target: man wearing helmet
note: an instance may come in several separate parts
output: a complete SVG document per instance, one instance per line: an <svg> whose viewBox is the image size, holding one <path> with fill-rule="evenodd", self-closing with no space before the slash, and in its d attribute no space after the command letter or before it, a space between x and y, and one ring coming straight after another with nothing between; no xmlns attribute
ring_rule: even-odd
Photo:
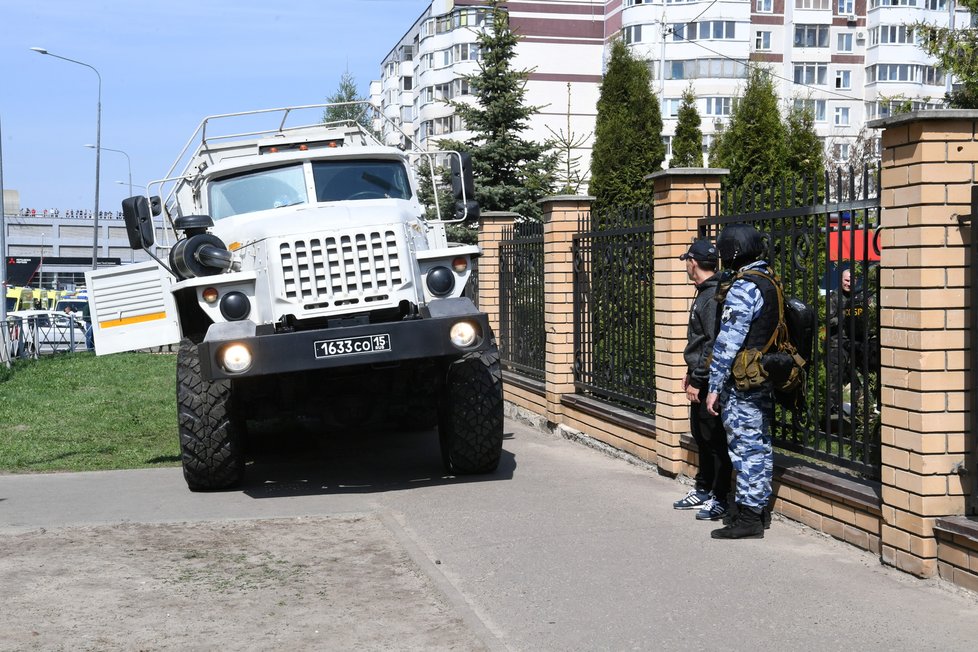
<svg viewBox="0 0 978 652"><path fill-rule="evenodd" d="M711 537L721 539L762 538L767 506L770 499L773 464L771 429L774 407L771 383L760 368L760 353L778 326L779 314L777 289L772 281L773 271L762 257L765 249L763 237L752 225L730 224L722 230L717 241L717 249L725 270L716 297L722 304L709 374L709 392L706 398L707 410L712 414L720 414L728 437L730 457L736 474L736 513L732 519L725 519L726 526L711 533ZM744 270L764 271L768 276L742 275Z"/></svg>

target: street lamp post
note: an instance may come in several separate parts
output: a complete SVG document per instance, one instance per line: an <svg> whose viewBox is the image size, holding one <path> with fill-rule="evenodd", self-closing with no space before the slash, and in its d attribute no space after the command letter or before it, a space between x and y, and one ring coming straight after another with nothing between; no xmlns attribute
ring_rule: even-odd
<svg viewBox="0 0 978 652"><path fill-rule="evenodd" d="M143 188L142 189L146 190L147 186L142 185L137 183L138 184L133 184L130 179L128 183L130 190L130 196L132 196L132 186ZM117 180L113 182L120 185L127 185L126 181Z"/></svg>
<svg viewBox="0 0 978 652"><path fill-rule="evenodd" d="M101 87L102 83L101 76L97 69L89 64L48 52L46 49L38 47L29 48L40 54L49 56L89 68L95 73L98 79L97 131L95 148L96 152L95 181L94 226L92 265L92 270L97 269L99 218L99 195L101 140Z"/></svg>
<svg viewBox="0 0 978 652"><path fill-rule="evenodd" d="M132 196L132 185L131 160L129 156L125 151L106 147L102 147L102 151L109 151L119 153L125 156L127 160L128 174L129 196ZM84 147L95 149L97 145L85 144Z"/></svg>

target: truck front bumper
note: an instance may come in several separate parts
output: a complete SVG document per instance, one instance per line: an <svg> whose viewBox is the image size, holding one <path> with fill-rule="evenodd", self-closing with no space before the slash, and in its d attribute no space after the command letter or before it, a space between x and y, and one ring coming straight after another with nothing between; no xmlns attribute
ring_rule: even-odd
<svg viewBox="0 0 978 652"><path fill-rule="evenodd" d="M488 349L491 333L486 314L478 311L468 298L433 301L420 318L403 321L283 333L257 334L257 325L249 321L217 323L210 327L199 349L202 376L208 380L231 379L343 367L385 365L410 360L458 357L466 353ZM251 360L249 367L238 372L231 371L225 361L225 352L232 346L244 347ZM452 329L461 322L469 323L479 335L471 345L463 348L455 345L451 337Z"/></svg>

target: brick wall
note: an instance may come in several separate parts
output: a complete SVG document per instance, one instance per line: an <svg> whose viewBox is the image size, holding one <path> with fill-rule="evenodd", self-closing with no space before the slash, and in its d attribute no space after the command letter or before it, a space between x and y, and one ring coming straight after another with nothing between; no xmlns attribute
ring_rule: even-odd
<svg viewBox="0 0 978 652"><path fill-rule="evenodd" d="M938 572L938 542L934 529L937 518L965 514L975 479L960 472L968 468L975 442L967 410L969 337L967 311L971 299L967 277L971 228L963 226L958 217L970 213L971 187L978 182L978 112L933 111L904 115L870 123L882 129L882 242L880 313L882 356L881 391L882 413L881 452L882 507L881 552L884 562L926 578Z"/></svg>
<svg viewBox="0 0 978 652"><path fill-rule="evenodd" d="M883 562L922 577L939 576L978 591L978 519L974 518L976 460L970 401L970 228L957 219L970 213L971 187L978 183L978 112L943 111L908 114L870 123L883 130L881 313L881 484L858 482L783 458L776 461L775 511L879 556ZM725 170L669 170L649 175L655 191L655 230L656 418L639 418L576 395L573 384L572 237L592 198L556 197L545 200L547 364L546 383L536 385L511 378L506 383L506 399L539 416L552 428L577 431L656 465L660 473L670 476L695 474L696 451L688 432L688 406L681 388L687 315L693 292L678 256L696 236L696 221L705 215L708 192L717 189ZM491 216L479 237L485 251L481 269L499 269L490 261L496 217ZM479 284L487 288L483 308L498 307L498 284L484 277Z"/></svg>

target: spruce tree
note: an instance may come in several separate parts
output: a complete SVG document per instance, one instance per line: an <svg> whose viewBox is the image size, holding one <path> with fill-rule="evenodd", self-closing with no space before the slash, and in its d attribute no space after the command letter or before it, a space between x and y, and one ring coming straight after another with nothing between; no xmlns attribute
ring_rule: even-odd
<svg viewBox="0 0 978 652"><path fill-rule="evenodd" d="M476 36L480 51L479 72L467 78L477 100L475 106L459 101L451 101L456 113L474 135L463 144L441 141L440 147L461 149L471 154L476 185L476 198L483 211L512 211L533 219L542 219L542 210L537 201L552 192L557 161L549 143L540 144L526 140L520 135L528 128L528 120L540 107L525 105L526 87L529 70L513 70L512 63L519 37L511 28L503 0L490 0L487 4L492 27Z"/></svg>
<svg viewBox="0 0 978 652"><path fill-rule="evenodd" d="M662 121L658 99L651 89L650 73L646 62L635 59L623 42L617 40L612 44L611 55L600 89L591 166L592 173L589 191L595 198L594 209L600 211L615 206L650 206L653 200L652 184L644 179L648 175L659 170L665 157L665 149L661 139Z"/></svg>
<svg viewBox="0 0 978 652"><path fill-rule="evenodd" d="M373 131L370 109L366 103L351 105L342 106L330 106L325 109L323 115L323 122L328 123L346 121L352 121L360 124L369 131ZM347 71L341 76L339 85L335 93L327 97L327 103L338 103L365 102L366 98L360 96L357 89L355 79L351 73Z"/></svg>
<svg viewBox="0 0 978 652"><path fill-rule="evenodd" d="M786 139L787 131L781 119L779 108L779 101L773 79L765 70L751 65L743 94L735 104L728 123L715 134L710 153L710 167L728 168L730 172L727 182L733 187L755 186L767 187L776 179L780 179L789 171L786 159Z"/></svg>
<svg viewBox="0 0 978 652"><path fill-rule="evenodd" d="M670 168L687 167L703 167L703 158L702 151L703 135L700 127L701 119L696 108L695 102L696 98L691 85L684 91L678 113L678 118L675 135L672 141L672 157L670 161Z"/></svg>
<svg viewBox="0 0 978 652"><path fill-rule="evenodd" d="M825 163L824 150L822 143L815 131L815 116L812 107L795 107L789 110L786 120L787 139L786 144L786 154L789 173L809 180L822 175Z"/></svg>

